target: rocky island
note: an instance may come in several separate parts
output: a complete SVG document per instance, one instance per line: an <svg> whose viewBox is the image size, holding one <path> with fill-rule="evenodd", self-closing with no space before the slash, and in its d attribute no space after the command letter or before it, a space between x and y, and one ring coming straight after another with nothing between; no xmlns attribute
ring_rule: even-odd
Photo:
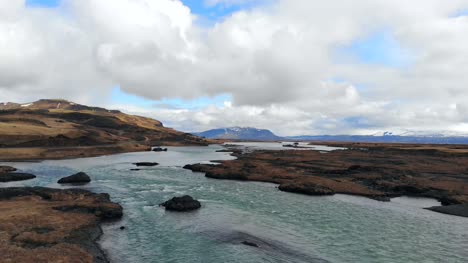
<svg viewBox="0 0 468 263"><path fill-rule="evenodd" d="M332 145L346 147L346 150L339 150L326 153L310 150L261 150L249 152L244 152L233 149L234 154L238 159L230 161L223 161L218 165L202 164L188 165L184 167L193 171L206 173L206 177L220 179L269 182L278 184L279 190L310 195L331 195L338 193L363 196L382 201L388 201L393 197L403 196L426 197L434 198L440 201L444 207L430 209L438 212L466 216L466 211L468 200L468 146L446 145L371 144L347 143L342 143Z"/></svg>

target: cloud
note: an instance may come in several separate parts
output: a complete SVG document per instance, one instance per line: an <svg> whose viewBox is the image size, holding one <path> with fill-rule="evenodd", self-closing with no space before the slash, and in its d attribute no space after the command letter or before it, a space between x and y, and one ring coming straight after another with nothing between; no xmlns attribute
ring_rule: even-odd
<svg viewBox="0 0 468 263"><path fill-rule="evenodd" d="M218 21L211 27L199 27L198 18L182 2L175 0L65 0L56 8L29 8L20 0L0 1L0 100L28 101L44 97L57 97L105 106L112 104L111 95L115 86L119 86L124 92L155 101L171 98L192 99L230 94L232 98L223 105L214 105L196 109L164 108L134 110L163 120L172 126L190 131L216 127L236 125L269 128L283 134L328 133L358 133L389 129L440 129L444 127L466 127L466 110L461 106L468 98L468 76L465 72L468 64L468 17L456 15L468 8L467 0L426 0L408 1L364 0L294 1L280 0L236 12ZM373 56L387 51L392 57L381 56L387 60L412 61L405 67L366 62L358 59L340 59L340 50L382 33L391 35L391 43L383 43ZM211 0L208 5L228 5L247 4L252 1L227 1Z"/></svg>

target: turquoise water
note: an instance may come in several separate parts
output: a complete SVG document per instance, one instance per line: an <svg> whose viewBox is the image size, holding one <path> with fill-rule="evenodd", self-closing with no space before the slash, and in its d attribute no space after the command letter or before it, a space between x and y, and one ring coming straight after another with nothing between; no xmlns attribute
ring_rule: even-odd
<svg viewBox="0 0 468 263"><path fill-rule="evenodd" d="M93 191L110 193L112 200L123 204L125 216L120 222L104 225L104 234L100 242L109 255L113 262L254 262L468 262L468 218L438 214L421 208L438 204L433 199L400 198L384 203L364 198L342 195L323 197L313 197L281 192L272 184L218 180L206 178L201 174L182 169L183 165L190 163L207 162L211 160L232 159L227 153L217 153L219 146L204 147L170 147L167 153L135 153L101 157L36 163L12 163L8 164L39 176L34 180L4 184L4 186L37 185L60 188L55 182L61 177L80 171L88 173L94 181L85 188ZM177 213L165 212L158 204L172 197L187 193L202 202L202 209L191 213ZM130 163L138 161L157 161L160 166L133 172L128 170L135 167ZM242 245L241 241L250 241L259 244L259 248ZM125 230L118 229L121 225L126 226Z"/></svg>

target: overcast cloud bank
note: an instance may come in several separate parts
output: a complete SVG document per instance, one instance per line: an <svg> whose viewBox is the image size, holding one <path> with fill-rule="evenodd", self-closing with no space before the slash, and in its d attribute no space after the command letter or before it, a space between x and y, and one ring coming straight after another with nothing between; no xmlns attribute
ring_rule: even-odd
<svg viewBox="0 0 468 263"><path fill-rule="evenodd" d="M82 103L119 108L157 118L176 128L188 131L199 131L217 127L244 126L268 128L281 135L320 134L371 134L377 131L429 130L468 133L468 33L468 17L461 15L468 7L467 0L365 0L291 1L283 0L263 2L259 6L236 12L208 27L199 24L201 19L179 0L65 0L56 8L27 8L23 0L0 0L0 101L31 101L41 98L64 98ZM196 109L117 104L111 100L111 92L117 85L124 92L155 101L165 98L193 99L204 96L216 97L222 94L230 94L232 99L220 105L207 105ZM393 44L382 48L382 58L390 56L402 63L388 63L384 60L365 61L353 52L353 45L383 31ZM234 5L240 1L209 0L206 5Z"/></svg>

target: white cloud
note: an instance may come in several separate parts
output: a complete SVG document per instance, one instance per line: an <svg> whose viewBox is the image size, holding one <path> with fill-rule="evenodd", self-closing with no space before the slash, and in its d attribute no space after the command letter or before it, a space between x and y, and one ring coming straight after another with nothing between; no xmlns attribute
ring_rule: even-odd
<svg viewBox="0 0 468 263"><path fill-rule="evenodd" d="M208 28L197 27L197 18L178 0L65 0L58 9L26 8L22 0L0 0L0 101L19 101L23 102L44 97L59 97L81 102L106 106L110 102L106 98L116 84L124 91L153 100L176 97L185 99L231 93L233 100L222 106L191 110L157 109L153 111L138 109L184 130L199 130L223 126L253 126L271 129L281 134L328 133L359 133L377 130L410 129L463 129L468 122L465 104L468 98L468 77L466 70L468 63L468 16L454 17L457 12L468 8L468 0L426 0L408 1L366 0L292 1L282 0L271 2L269 6L234 13ZM390 31L403 48L411 52L411 62L407 69L356 63L339 63L334 58L336 50L380 30ZM207 0L208 5L246 4L247 0ZM338 83L331 80L338 78L345 81Z"/></svg>

